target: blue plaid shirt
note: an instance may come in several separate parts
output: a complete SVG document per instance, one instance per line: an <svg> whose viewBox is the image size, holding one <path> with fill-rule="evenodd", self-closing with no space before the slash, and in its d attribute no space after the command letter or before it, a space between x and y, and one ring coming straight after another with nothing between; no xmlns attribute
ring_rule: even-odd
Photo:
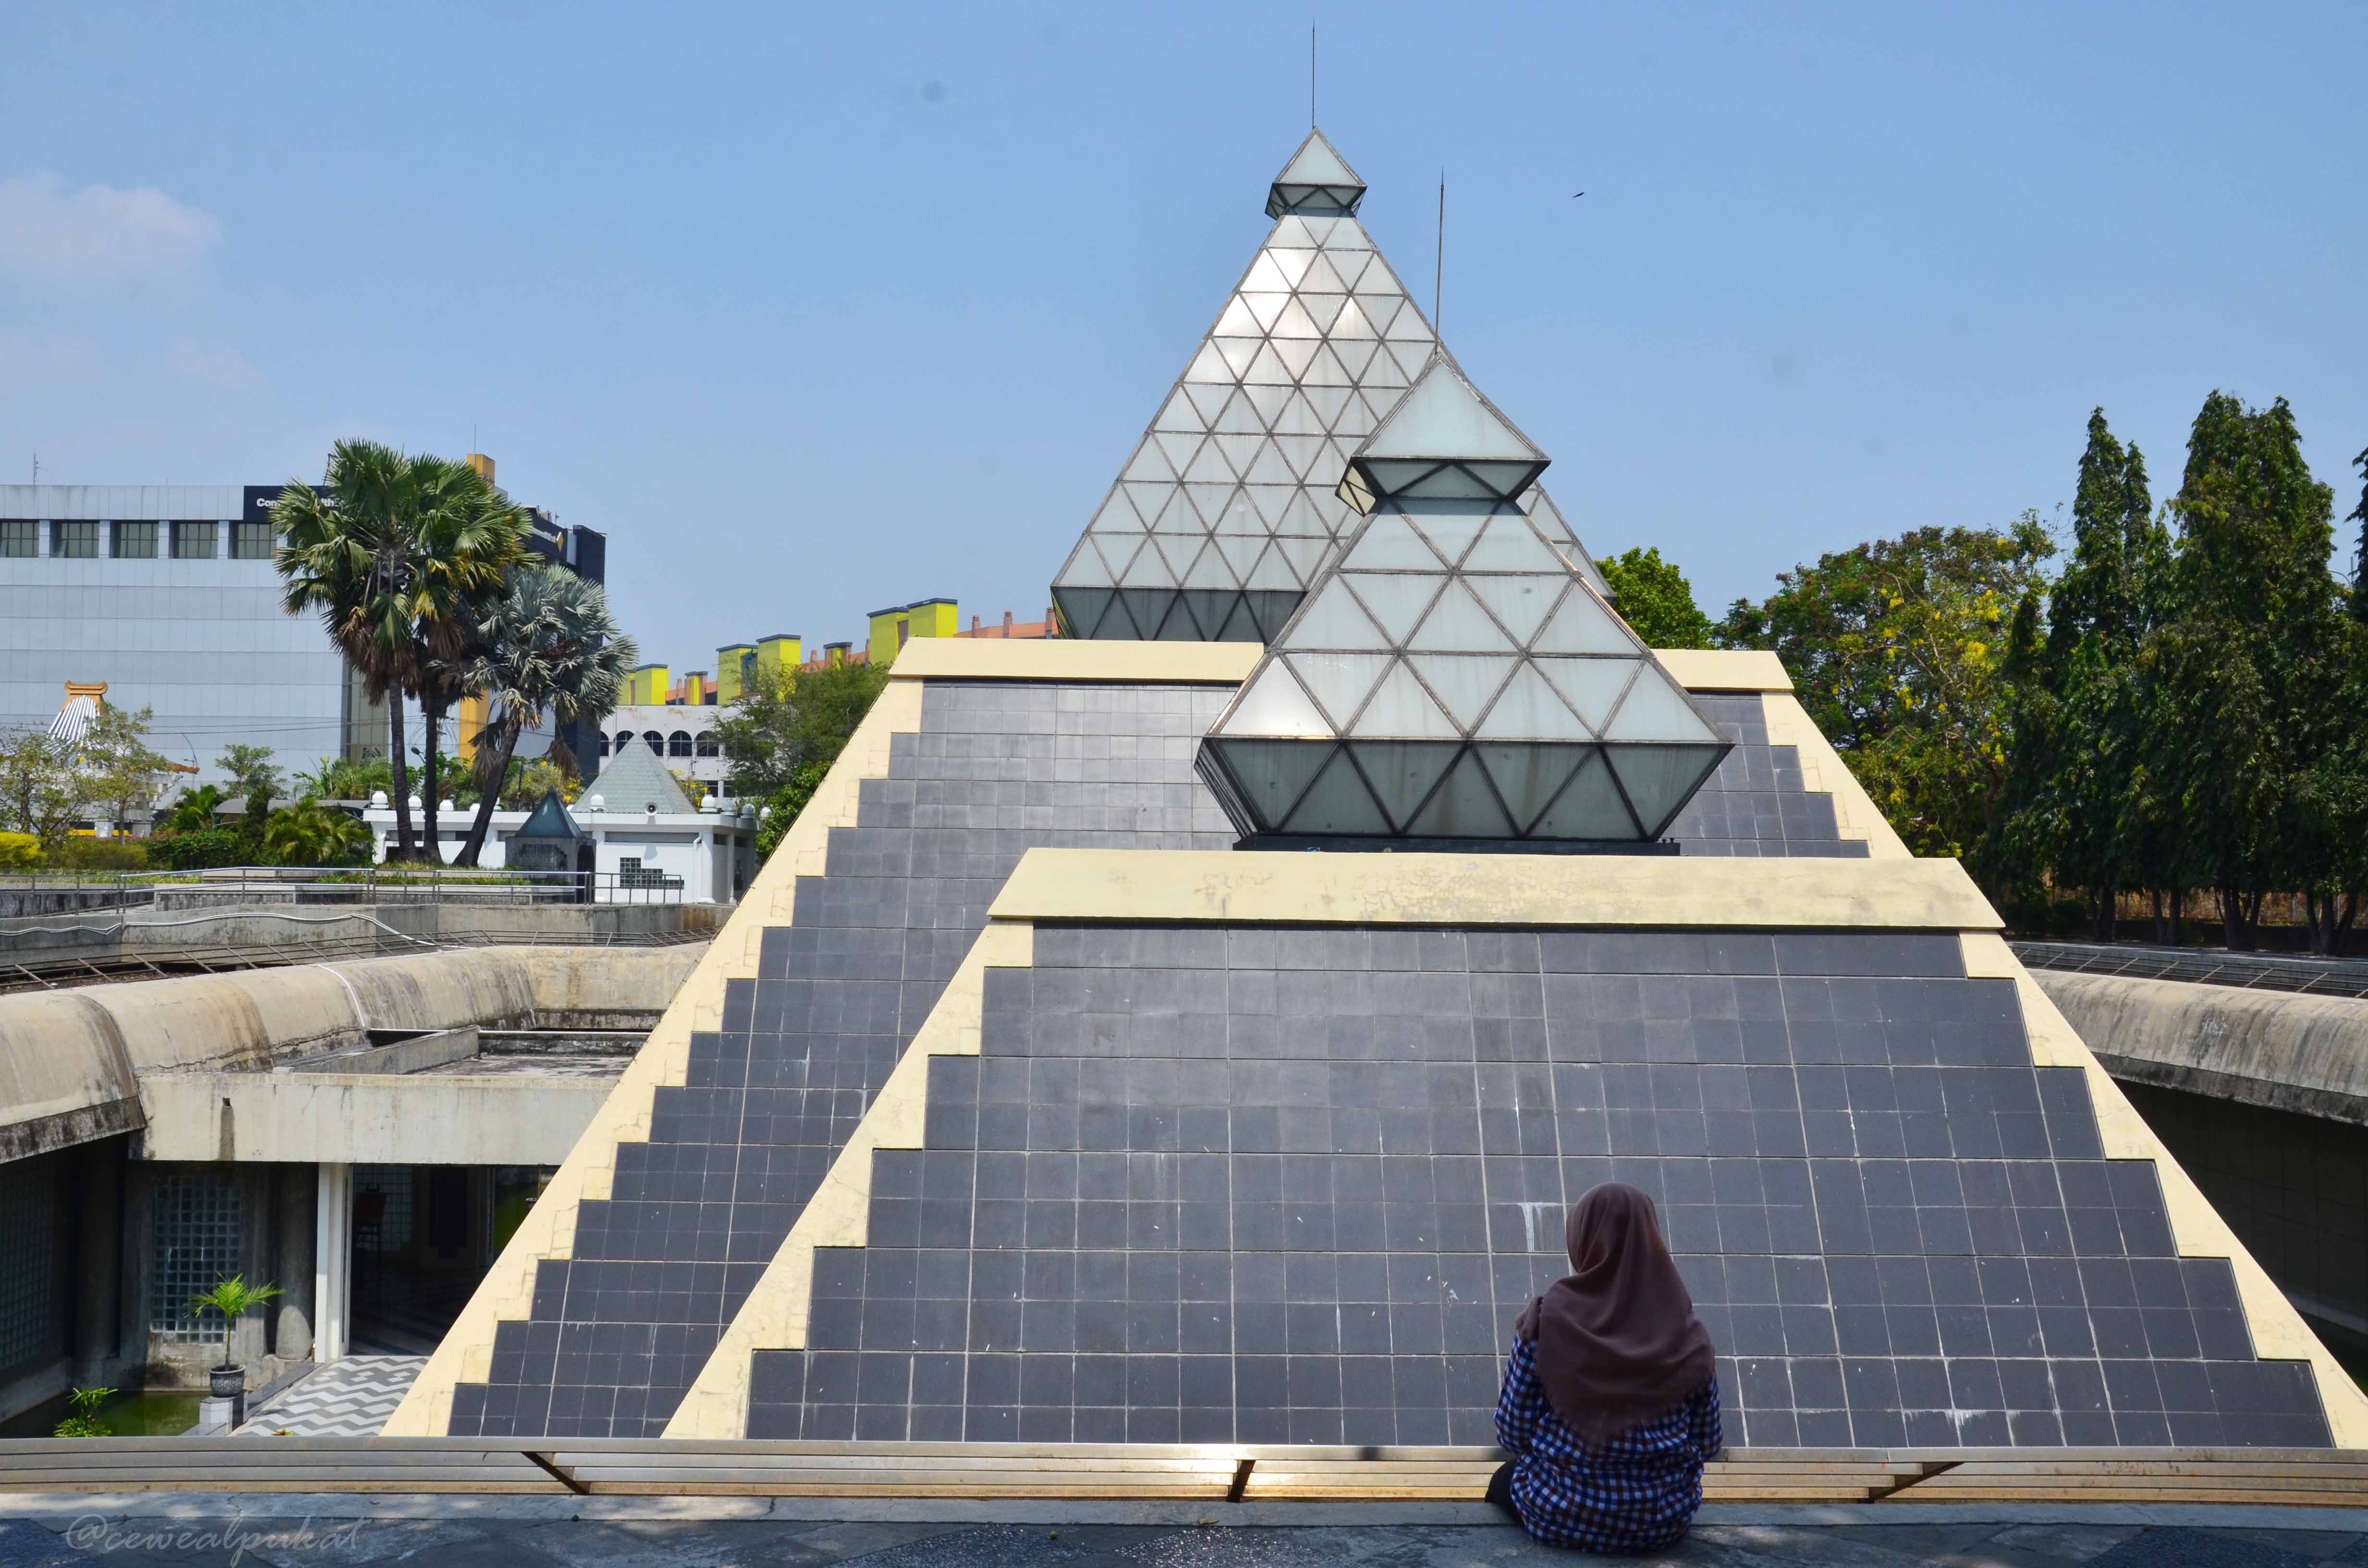
<svg viewBox="0 0 2368 1568"><path fill-rule="evenodd" d="M1516 1456L1512 1498L1527 1531L1545 1544L1598 1551L1639 1551L1667 1547L1681 1536L1700 1505L1702 1468L1724 1446L1716 1380L1678 1409L1621 1433L1594 1452L1588 1450L1550 1406L1535 1369L1535 1341L1517 1339L1508 1359L1495 1424L1500 1447Z"/></svg>

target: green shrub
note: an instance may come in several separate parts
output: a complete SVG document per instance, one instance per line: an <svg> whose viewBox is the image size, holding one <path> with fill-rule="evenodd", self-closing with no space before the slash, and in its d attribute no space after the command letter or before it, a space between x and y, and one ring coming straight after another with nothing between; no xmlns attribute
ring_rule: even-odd
<svg viewBox="0 0 2368 1568"><path fill-rule="evenodd" d="M44 870L135 871L146 869L150 864L146 846L142 840L122 836L108 838L75 835L65 839L47 852L42 862Z"/></svg>
<svg viewBox="0 0 2368 1568"><path fill-rule="evenodd" d="M789 781L766 802L768 812L757 830L756 846L761 857L770 857L828 773L829 763L816 762L799 766Z"/></svg>
<svg viewBox="0 0 2368 1568"><path fill-rule="evenodd" d="M310 798L273 813L264 828L263 842L271 864L294 867L358 866L369 863L375 840L370 829L358 818Z"/></svg>
<svg viewBox="0 0 2368 1568"><path fill-rule="evenodd" d="M255 859L254 847L247 834L237 827L216 827L153 837L148 844L149 859L154 865L175 870L185 870L249 864Z"/></svg>
<svg viewBox="0 0 2368 1568"><path fill-rule="evenodd" d="M40 867L42 859L39 838L32 835L10 832L0 832L0 871L33 871Z"/></svg>
<svg viewBox="0 0 2368 1568"><path fill-rule="evenodd" d="M99 1414L115 1389L103 1387L74 1387L68 1395L72 1413L54 1428L53 1436L60 1437L97 1437L115 1435Z"/></svg>

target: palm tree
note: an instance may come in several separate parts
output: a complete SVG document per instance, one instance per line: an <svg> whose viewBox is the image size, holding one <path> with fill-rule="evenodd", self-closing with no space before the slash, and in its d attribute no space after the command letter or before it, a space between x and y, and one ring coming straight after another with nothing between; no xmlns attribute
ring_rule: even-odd
<svg viewBox="0 0 2368 1568"><path fill-rule="evenodd" d="M430 667L438 658L449 661L463 646L478 598L499 586L506 568L519 557L527 525L524 513L463 463L425 455L410 456L381 443L350 438L334 445L320 491L297 481L288 485L273 507L273 521L283 540L275 559L284 584L283 606L290 615L318 609L332 640L361 677L371 702L391 702L391 768L398 838L392 858L413 859L422 853L412 830L402 695L420 696L425 718L427 855L435 857L436 724L447 698Z"/></svg>
<svg viewBox="0 0 2368 1568"><path fill-rule="evenodd" d="M527 512L465 464L423 458L429 501L420 515L421 569L417 577L415 671L424 725L423 813L427 858L434 864L440 857L438 830L439 736L444 715L467 687L463 678L485 613L502 597L508 572L528 560L523 542L531 529Z"/></svg>
<svg viewBox="0 0 2368 1568"><path fill-rule="evenodd" d="M549 712L562 724L603 716L613 708L639 653L633 640L620 633L601 586L558 567L533 567L512 573L507 592L490 606L478 623L476 653L465 667L463 685L488 697L488 722L475 742L477 775L483 790L472 828L454 863L475 867L522 729Z"/></svg>

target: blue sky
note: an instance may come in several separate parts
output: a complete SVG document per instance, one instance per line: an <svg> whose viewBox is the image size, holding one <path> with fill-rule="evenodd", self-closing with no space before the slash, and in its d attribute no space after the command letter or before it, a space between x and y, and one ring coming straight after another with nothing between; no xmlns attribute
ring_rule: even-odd
<svg viewBox="0 0 2368 1568"><path fill-rule="evenodd" d="M1041 614L1049 580L1265 231L1264 185L1305 130L1307 13L1270 6L118 6L19 0L0 10L0 477L76 483L256 483L317 473L330 439L352 433L454 453L477 437L515 494L609 533L612 596L650 657L693 668L719 643L772 631L860 638L863 610L944 593L969 612ZM2213 387L2294 403L2315 468L2352 505L2351 454L2368 445L2368 6L1324 6L1320 119L1372 187L1363 217L1417 296L1429 294L1436 178L1449 176L1444 335L1478 382L1556 460L1547 483L1598 554L1651 542L1684 564L1712 611L1817 552L1925 524L1996 525L2067 499L2087 411L2100 403L2170 489L2194 409Z"/></svg>

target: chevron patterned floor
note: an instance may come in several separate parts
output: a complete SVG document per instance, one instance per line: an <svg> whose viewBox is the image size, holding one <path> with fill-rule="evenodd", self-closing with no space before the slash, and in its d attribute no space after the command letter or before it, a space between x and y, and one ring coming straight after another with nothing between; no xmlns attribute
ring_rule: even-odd
<svg viewBox="0 0 2368 1568"><path fill-rule="evenodd" d="M255 1410L238 1432L239 1436L357 1437L377 1435L428 1359L421 1356L353 1355L315 1370L278 1395L268 1406Z"/></svg>

